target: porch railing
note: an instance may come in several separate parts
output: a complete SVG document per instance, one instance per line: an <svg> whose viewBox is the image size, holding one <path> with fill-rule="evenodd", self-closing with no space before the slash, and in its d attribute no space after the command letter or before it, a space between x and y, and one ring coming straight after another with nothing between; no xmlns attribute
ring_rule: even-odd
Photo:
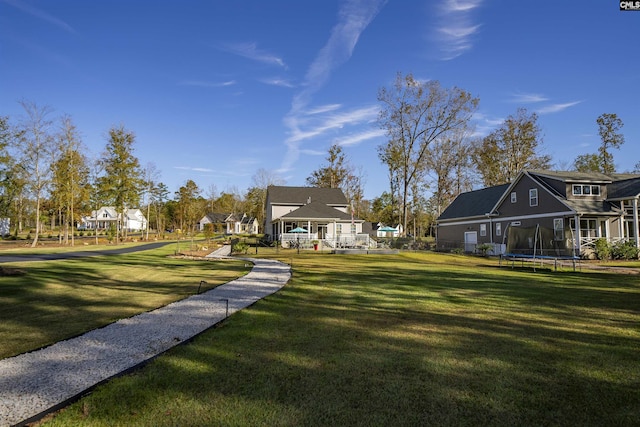
<svg viewBox="0 0 640 427"><path fill-rule="evenodd" d="M338 235L327 234L320 240L317 233L281 233L280 238L281 246L285 248L291 248L295 247L306 248L311 248L313 245L312 241L319 241L324 248L329 248L333 249L340 248L370 248L375 247L376 243L368 234L357 234L345 233Z"/></svg>
<svg viewBox="0 0 640 427"><path fill-rule="evenodd" d="M613 244L620 242L624 242L629 239L622 237L584 237L580 237L580 250L587 249L593 249L595 246L595 242L600 239L606 239L608 243Z"/></svg>

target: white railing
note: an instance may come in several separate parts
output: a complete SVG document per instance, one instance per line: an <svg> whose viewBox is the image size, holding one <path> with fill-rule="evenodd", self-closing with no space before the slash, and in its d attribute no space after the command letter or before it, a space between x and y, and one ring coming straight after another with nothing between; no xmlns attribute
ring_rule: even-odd
<svg viewBox="0 0 640 427"><path fill-rule="evenodd" d="M368 234L357 234L345 233L338 235L326 235L323 239L319 239L317 233L283 233L280 237L281 246L285 248L292 248L296 247L305 248L312 248L314 241L321 241L323 247L332 249L339 248L368 248L375 247L376 243Z"/></svg>
<svg viewBox="0 0 640 427"><path fill-rule="evenodd" d="M607 240L610 244L614 244L619 242L623 242L628 240L627 238L619 237L614 237L616 238L610 237L609 238L603 237L580 237L580 246L581 250L587 248L593 248L596 241L603 238Z"/></svg>

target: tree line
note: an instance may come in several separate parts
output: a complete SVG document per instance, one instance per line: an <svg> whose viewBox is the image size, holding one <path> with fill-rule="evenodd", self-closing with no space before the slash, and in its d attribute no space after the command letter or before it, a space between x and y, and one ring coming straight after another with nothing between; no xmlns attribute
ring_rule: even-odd
<svg viewBox="0 0 640 427"><path fill-rule="evenodd" d="M471 120L479 105L479 99L463 89L442 87L438 81L421 82L410 75L398 73L392 86L380 88L377 96L381 106L377 124L386 134L386 142L377 147L379 160L386 166L389 188L379 196L369 201L362 199L362 188L365 178L361 168L354 167L338 145L331 146L325 164L307 178L308 185L342 188L355 214L364 219L391 225L401 225L406 234L425 235L445 208L461 193L480 187L488 187L512 182L523 169L554 169L551 157L544 153L542 135L537 114L520 107L487 136L477 137ZM615 172L612 149L618 149L625 140L620 131L623 125L617 114L603 114L596 119L602 143L597 153L580 155L570 164L564 164L564 169L585 172L598 172L609 174ZM640 170L640 162L635 169Z"/></svg>
<svg viewBox="0 0 640 427"><path fill-rule="evenodd" d="M144 237L149 238L149 227L157 233L177 229L194 233L198 222L206 212L247 213L263 221L267 186L284 183L267 171L260 169L253 177L254 185L244 194L237 190L218 193L214 184L210 187L206 198L193 180L188 180L172 196L161 178L161 174L152 162L143 167L135 153L136 134L122 125L114 126L108 129L105 148L96 158L89 158L79 131L69 115L55 116L52 108L21 100L24 115L13 122L8 116L0 116L0 218L10 218L12 234L16 236L26 230L33 235L32 246L36 246L44 230L57 231L60 243L74 245L75 231L83 216L88 216L103 206L113 206L120 215L127 209L140 208L146 216L149 226ZM116 240L127 235L115 232Z"/></svg>
<svg viewBox="0 0 640 427"><path fill-rule="evenodd" d="M386 141L377 147L379 160L386 166L389 188L371 200L364 199L365 168L353 164L339 145L331 145L324 163L308 176L305 183L312 186L342 189L355 216L364 220L392 225L401 224L405 233L419 235L427 234L435 220L457 195L479 186L487 187L511 182L524 169L552 169L552 158L544 153L542 135L537 114L520 107L487 136L477 137L472 122L480 100L461 88L445 88L437 81L419 81L409 74L398 73L393 85L379 89L378 98L381 105L377 125L386 132ZM122 213L128 208L142 208L151 226L156 232L174 228L194 233L198 222L207 212L246 213L257 218L259 224L264 225L266 194L269 185L285 185L284 181L274 173L263 169L256 171L250 187L244 193L236 188L219 193L213 183L205 193L193 180L188 180L171 196L154 164L150 162L143 168L135 154L135 134L122 125L110 127L104 151L97 157L90 159L79 132L70 115L54 117L52 108L21 100L24 115L15 121L0 115L0 218L10 218L16 236L25 228L34 229L34 247L44 227L59 230L60 242L73 245L74 230L81 218L103 206L112 206ZM621 130L623 124L616 114L605 113L596 119L601 142L598 152L579 155L566 169L610 174L615 172L612 150L619 148L625 142Z"/></svg>

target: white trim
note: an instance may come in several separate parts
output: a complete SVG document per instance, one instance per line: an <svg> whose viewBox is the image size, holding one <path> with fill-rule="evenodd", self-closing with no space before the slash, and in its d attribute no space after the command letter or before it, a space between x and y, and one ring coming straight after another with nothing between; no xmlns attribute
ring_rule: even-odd
<svg viewBox="0 0 640 427"><path fill-rule="evenodd" d="M542 214L523 215L519 216L505 217L498 217L495 219L505 222L510 222L516 220L543 218L563 216L572 216L576 214L574 211L567 211L563 212L553 212ZM439 223L438 226L452 226L473 224L484 223L488 222L488 219L478 220L460 221L453 223Z"/></svg>

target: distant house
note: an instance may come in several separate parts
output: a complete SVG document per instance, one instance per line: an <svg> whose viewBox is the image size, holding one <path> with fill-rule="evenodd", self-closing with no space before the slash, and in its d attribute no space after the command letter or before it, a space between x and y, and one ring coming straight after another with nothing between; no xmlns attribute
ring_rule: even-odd
<svg viewBox="0 0 640 427"><path fill-rule="evenodd" d="M140 209L126 209L123 215L117 212L114 207L102 207L96 211L94 211L88 216L83 217L78 225L78 228L89 230L104 230L108 229L112 226L129 231L141 231L146 230L148 225L147 220Z"/></svg>
<svg viewBox="0 0 640 427"><path fill-rule="evenodd" d="M515 252L523 255L535 251L542 255L559 256L587 256L592 252L595 241L605 237L609 242L632 241L640 248L639 223L640 174L619 174L609 175L594 173L538 171L531 170L520 173L512 183L460 194L437 220L437 244L440 249L458 247L471 252L479 245L492 245L494 253Z"/></svg>
<svg viewBox="0 0 640 427"><path fill-rule="evenodd" d="M273 240L281 240L283 247L289 242L322 240L327 246L360 246L369 244L369 236L363 233L363 220L354 217L349 211L348 202L341 189L335 188L269 186L267 190L265 234ZM306 230L303 232L294 232L294 230Z"/></svg>
<svg viewBox="0 0 640 427"><path fill-rule="evenodd" d="M229 218L230 214L220 213L207 213L198 223L198 227L200 231L204 231L206 225L211 224L214 232L219 233L230 234L230 231L228 229L227 219Z"/></svg>
<svg viewBox="0 0 640 427"><path fill-rule="evenodd" d="M5 236L10 234L10 218L0 218L0 236Z"/></svg>
<svg viewBox="0 0 640 427"><path fill-rule="evenodd" d="M259 230L259 226L257 218L249 216L243 213L241 217L234 215L232 216L234 228L234 234L258 234Z"/></svg>
<svg viewBox="0 0 640 427"><path fill-rule="evenodd" d="M202 218L198 224L199 231L204 231L206 224L212 224L214 232L228 234L258 234L259 230L257 218L248 216L245 212L241 215L237 214L209 213Z"/></svg>

